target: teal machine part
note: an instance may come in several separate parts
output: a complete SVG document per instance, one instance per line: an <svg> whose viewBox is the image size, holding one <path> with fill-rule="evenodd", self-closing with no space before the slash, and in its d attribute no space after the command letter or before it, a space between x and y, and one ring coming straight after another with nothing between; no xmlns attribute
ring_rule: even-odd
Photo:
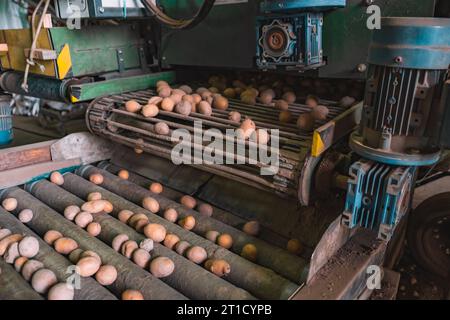
<svg viewBox="0 0 450 320"><path fill-rule="evenodd" d="M10 103L11 99L9 96L0 96L0 146L9 144L13 139L13 131L12 116L12 112Z"/></svg>

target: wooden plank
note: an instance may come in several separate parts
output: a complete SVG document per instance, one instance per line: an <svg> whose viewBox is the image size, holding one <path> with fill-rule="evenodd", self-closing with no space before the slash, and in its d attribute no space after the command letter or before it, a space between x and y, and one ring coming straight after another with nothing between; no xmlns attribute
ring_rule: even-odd
<svg viewBox="0 0 450 320"><path fill-rule="evenodd" d="M28 145L16 147L0 150L0 171L3 171L17 168L33 164L51 161L50 146L58 140L52 140L44 142Z"/></svg>
<svg viewBox="0 0 450 320"><path fill-rule="evenodd" d="M33 52L33 59L38 60L56 60L57 58L57 54L55 50L41 49L35 49ZM25 48L24 51L25 56L29 57L30 51L30 49L29 48Z"/></svg>

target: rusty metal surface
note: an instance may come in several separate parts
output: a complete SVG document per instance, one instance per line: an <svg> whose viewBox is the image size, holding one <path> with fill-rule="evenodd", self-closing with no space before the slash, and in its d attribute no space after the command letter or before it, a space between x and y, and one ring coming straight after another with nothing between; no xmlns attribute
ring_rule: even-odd
<svg viewBox="0 0 450 320"><path fill-rule="evenodd" d="M35 164L41 162L47 162L51 160L50 146L54 143L58 141L56 140L47 141L39 143L0 150L0 171L10 170L16 168L22 167L28 165Z"/></svg>

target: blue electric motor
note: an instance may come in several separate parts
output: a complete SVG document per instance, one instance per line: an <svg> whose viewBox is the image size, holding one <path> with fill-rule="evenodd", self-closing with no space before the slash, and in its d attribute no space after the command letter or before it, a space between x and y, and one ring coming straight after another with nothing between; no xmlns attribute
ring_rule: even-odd
<svg viewBox="0 0 450 320"><path fill-rule="evenodd" d="M13 131L12 116L12 112L10 104L12 98L8 96L0 96L0 146L9 144L13 139Z"/></svg>

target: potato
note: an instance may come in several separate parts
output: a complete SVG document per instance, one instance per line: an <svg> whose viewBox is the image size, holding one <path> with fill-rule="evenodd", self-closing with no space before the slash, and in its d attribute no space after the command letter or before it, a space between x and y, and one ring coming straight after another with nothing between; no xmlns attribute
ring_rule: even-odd
<svg viewBox="0 0 450 320"><path fill-rule="evenodd" d="M12 234L5 237L1 240L0 241L0 256L3 256L10 245L13 243L21 241L23 237L21 234Z"/></svg>
<svg viewBox="0 0 450 320"><path fill-rule="evenodd" d="M261 104L268 105L272 103L273 97L270 93L264 92L260 95L259 100L259 101Z"/></svg>
<svg viewBox="0 0 450 320"><path fill-rule="evenodd" d="M137 144L134 149L134 152L137 154L142 154L143 152L143 148L142 150L144 141L142 138L140 138L136 140Z"/></svg>
<svg viewBox="0 0 450 320"><path fill-rule="evenodd" d="M163 241L164 240L166 235L166 231L165 227L159 224L153 223L151 223L144 227L144 233L146 237L151 239L155 242L159 243Z"/></svg>
<svg viewBox="0 0 450 320"><path fill-rule="evenodd" d="M160 105L162 101L164 99L158 96L153 96L155 97L151 97L148 101L147 104L153 104L155 105L160 106Z"/></svg>
<svg viewBox="0 0 450 320"><path fill-rule="evenodd" d="M258 129L252 133L252 140L260 144L261 145L267 145L270 139L270 136L267 130L263 129Z"/></svg>
<svg viewBox="0 0 450 320"><path fill-rule="evenodd" d="M136 224L139 220L146 220L148 222L149 219L148 219L147 215L146 215L142 213L138 213L136 214L135 214L128 220L127 224L134 228Z"/></svg>
<svg viewBox="0 0 450 320"><path fill-rule="evenodd" d="M30 236L26 236L19 242L18 246L18 250L21 256L27 257L28 258L32 258L36 256L38 254L39 250L39 241L34 237Z"/></svg>
<svg viewBox="0 0 450 320"><path fill-rule="evenodd" d="M173 89L172 94L177 94L183 96L187 95L185 94L187 93L182 90L178 89Z"/></svg>
<svg viewBox="0 0 450 320"><path fill-rule="evenodd" d="M193 94L192 95L195 105L197 105L202 101L202 97L199 94L195 93Z"/></svg>
<svg viewBox="0 0 450 320"><path fill-rule="evenodd" d="M309 113L304 113L300 114L298 119L297 122L297 127L305 131L312 131L314 128L315 120L311 112L307 112Z"/></svg>
<svg viewBox="0 0 450 320"><path fill-rule="evenodd" d="M118 174L118 177L122 178L120 179L128 180L129 176L129 172L127 170L123 169L122 169L118 172L117 176Z"/></svg>
<svg viewBox="0 0 450 320"><path fill-rule="evenodd" d="M120 234L116 236L115 236L112 241L112 247L115 251L119 252L122 246L125 242L129 240L129 239L128 235L124 234Z"/></svg>
<svg viewBox="0 0 450 320"><path fill-rule="evenodd" d="M211 99L213 94L209 91L208 90L202 93L201 94L202 99L205 101L207 101L210 97Z"/></svg>
<svg viewBox="0 0 450 320"><path fill-rule="evenodd" d="M223 95L227 98L232 99L236 97L236 93L234 89L232 88L226 88L223 93Z"/></svg>
<svg viewBox="0 0 450 320"><path fill-rule="evenodd" d="M179 221L178 224L183 228L187 230L191 230L195 227L196 221L194 217L189 215Z"/></svg>
<svg viewBox="0 0 450 320"><path fill-rule="evenodd" d="M28 261L28 258L21 256L23 257L18 257L14 262L14 267L17 272L20 273L22 269L24 264Z"/></svg>
<svg viewBox="0 0 450 320"><path fill-rule="evenodd" d="M51 246L53 246L54 242L59 239L63 237L63 235L58 231L54 230L50 230L46 232L43 238L45 242Z"/></svg>
<svg viewBox="0 0 450 320"><path fill-rule="evenodd" d="M218 93L221 91L217 88L215 87L211 87L207 89L212 93Z"/></svg>
<svg viewBox="0 0 450 320"><path fill-rule="evenodd" d="M193 92L192 88L186 85L183 85L178 88L178 89L183 91L187 94L191 94Z"/></svg>
<svg viewBox="0 0 450 320"><path fill-rule="evenodd" d="M196 204L196 200L192 197L188 195L184 195L186 196L181 197L180 202L181 204L190 209L191 209L195 208Z"/></svg>
<svg viewBox="0 0 450 320"><path fill-rule="evenodd" d="M163 187L160 183L154 182L152 183L151 184L149 188L150 191L154 193L159 194L163 192Z"/></svg>
<svg viewBox="0 0 450 320"><path fill-rule="evenodd" d="M316 108L314 107L318 106L319 100L318 98L312 95L308 95L305 101L305 104L311 108Z"/></svg>
<svg viewBox="0 0 450 320"><path fill-rule="evenodd" d="M108 286L112 284L116 281L118 275L117 270L114 266L110 265L104 265L99 268L99 269L95 275L95 278L98 283L104 286Z"/></svg>
<svg viewBox="0 0 450 320"><path fill-rule="evenodd" d="M252 244L247 244L242 248L241 255L242 257L253 262L256 262L257 258L257 247Z"/></svg>
<svg viewBox="0 0 450 320"><path fill-rule="evenodd" d="M222 277L228 275L231 271L231 267L227 261L220 259L210 259L205 262L205 268L217 276Z"/></svg>
<svg viewBox="0 0 450 320"><path fill-rule="evenodd" d="M213 207L210 205L206 203L201 203L197 208L197 209L202 215L206 216L211 217L213 213Z"/></svg>
<svg viewBox="0 0 450 320"><path fill-rule="evenodd" d="M142 293L136 290L134 290L128 289L123 292L121 297L123 301L124 300L144 300Z"/></svg>
<svg viewBox="0 0 450 320"><path fill-rule="evenodd" d="M222 96L215 96L213 102L213 107L220 110L225 110L228 108L229 104L228 99Z"/></svg>
<svg viewBox="0 0 450 320"><path fill-rule="evenodd" d="M30 209L23 209L18 215L19 220L23 223L27 223L31 221L33 218L33 211Z"/></svg>
<svg viewBox="0 0 450 320"><path fill-rule="evenodd" d="M163 215L165 219L173 223L177 221L178 217L178 212L173 208L169 208L165 210Z"/></svg>
<svg viewBox="0 0 450 320"><path fill-rule="evenodd" d="M279 121L285 123L287 123L291 121L292 119L292 113L289 111L281 111L279 115Z"/></svg>
<svg viewBox="0 0 450 320"><path fill-rule="evenodd" d="M144 219L140 219L134 224L134 228L137 232L142 233L144 228L149 222L148 220Z"/></svg>
<svg viewBox="0 0 450 320"><path fill-rule="evenodd" d="M15 242L9 245L3 257L5 262L9 264L13 264L15 259L17 259L20 255L18 249L18 244L19 243Z"/></svg>
<svg viewBox="0 0 450 320"><path fill-rule="evenodd" d="M167 86L167 87L169 86L168 82L167 82L163 80L159 80L158 82L157 80L156 87L160 87Z"/></svg>
<svg viewBox="0 0 450 320"><path fill-rule="evenodd" d="M172 112L174 108L175 110L175 105L181 102L183 96L179 94L174 94L170 96L170 99L173 101L174 105L174 106L172 110Z"/></svg>
<svg viewBox="0 0 450 320"><path fill-rule="evenodd" d="M8 229L0 229L0 240L1 240L6 237L12 234L10 230Z"/></svg>
<svg viewBox="0 0 450 320"><path fill-rule="evenodd" d="M260 230L260 226L258 221L250 221L246 223L245 223L242 229L243 232L247 234L252 236L256 236L258 235Z"/></svg>
<svg viewBox="0 0 450 320"><path fill-rule="evenodd" d="M112 212L113 212L114 208L111 202L107 201L108 200L103 200L104 202L104 207L103 211L108 214Z"/></svg>
<svg viewBox="0 0 450 320"><path fill-rule="evenodd" d="M256 105L256 98L253 96L245 95L241 97L241 101L246 104L249 105Z"/></svg>
<svg viewBox="0 0 450 320"><path fill-rule="evenodd" d="M50 181L55 184L58 185L63 185L64 183L64 178L62 174L60 172L56 171L54 172L52 172L50 176Z"/></svg>
<svg viewBox="0 0 450 320"><path fill-rule="evenodd" d="M299 240L297 239L292 239L288 241L287 246L287 251L296 255L297 255L301 254L303 250L303 246Z"/></svg>
<svg viewBox="0 0 450 320"><path fill-rule="evenodd" d="M158 278L163 278L168 276L172 274L175 268L175 266L172 260L166 257L157 257L151 261L149 269L153 276L157 277Z"/></svg>
<svg viewBox="0 0 450 320"><path fill-rule="evenodd" d="M137 265L142 268L147 268L151 257L149 252L141 248L137 248L139 249L135 249L132 254L132 261Z"/></svg>
<svg viewBox="0 0 450 320"><path fill-rule="evenodd" d="M286 101L286 102L290 104L295 103L296 99L296 95L292 92L287 92L283 94L282 99Z"/></svg>
<svg viewBox="0 0 450 320"><path fill-rule="evenodd" d="M97 185L101 185L103 183L104 179L102 175L98 173L93 173L95 174L91 174L89 177L90 182L91 182Z"/></svg>
<svg viewBox="0 0 450 320"><path fill-rule="evenodd" d="M118 214L118 219L123 223L127 223L127 222L134 214L134 212L124 209L126 210L121 210Z"/></svg>
<svg viewBox="0 0 450 320"><path fill-rule="evenodd" d="M87 212L93 214L97 214L103 211L104 211L107 200L95 200L93 201L89 201L83 204L81 208L82 211Z"/></svg>
<svg viewBox="0 0 450 320"><path fill-rule="evenodd" d="M223 247L227 249L229 249L231 248L233 244L233 240L231 236L228 234L225 233L220 235L217 238L217 243L218 245Z"/></svg>
<svg viewBox="0 0 450 320"><path fill-rule="evenodd" d="M34 273L39 270L43 268L44 268L44 264L37 260L31 259L27 261L26 261L24 265L22 266L21 273L23 277L26 281L30 281L31 278Z"/></svg>
<svg viewBox="0 0 450 320"><path fill-rule="evenodd" d="M5 210L10 212L16 209L18 204L17 200L14 198L7 198L3 200L2 205Z"/></svg>
<svg viewBox="0 0 450 320"><path fill-rule="evenodd" d="M175 103L173 99L171 98L164 98L161 103L161 109L168 112L172 112L175 106Z"/></svg>
<svg viewBox="0 0 450 320"><path fill-rule="evenodd" d="M204 262L207 258L207 254L206 250L202 247L198 246L193 246L187 250L186 253L186 257L191 261L197 264L200 264Z"/></svg>
<svg viewBox="0 0 450 320"><path fill-rule="evenodd" d="M353 105L356 101L356 99L350 96L345 96L339 101L339 105L345 108L347 108Z"/></svg>
<svg viewBox="0 0 450 320"><path fill-rule="evenodd" d="M315 120L319 120L323 121L326 120L329 113L329 109L325 106L321 105L319 105L313 108L311 113Z"/></svg>
<svg viewBox="0 0 450 320"><path fill-rule="evenodd" d="M167 98L167 97L171 96L172 92L171 88L167 86L162 86L164 87L160 87L157 92L159 96L163 98Z"/></svg>
<svg viewBox="0 0 450 320"><path fill-rule="evenodd" d="M139 248L146 250L147 252L151 252L152 251L154 247L154 243L152 239L147 238L143 240L139 243Z"/></svg>
<svg viewBox="0 0 450 320"><path fill-rule="evenodd" d="M138 244L134 241L132 240L128 240L124 242L121 247L121 254L128 258L131 258L133 251L137 249L138 248Z"/></svg>
<svg viewBox="0 0 450 320"><path fill-rule="evenodd" d="M97 222L92 222L87 225L86 230L91 236L96 237L101 233L101 225Z"/></svg>
<svg viewBox="0 0 450 320"><path fill-rule="evenodd" d="M186 101L190 103L191 104L191 108L193 104L195 107L195 102L193 97L191 95L187 94L182 97L182 101Z"/></svg>
<svg viewBox="0 0 450 320"><path fill-rule="evenodd" d="M74 220L77 225L82 228L86 228L88 224L89 224L93 221L93 217L91 213L83 211L79 213L78 213Z"/></svg>
<svg viewBox="0 0 450 320"><path fill-rule="evenodd" d="M209 103L206 101L201 101L198 105L197 110L199 113L207 116L211 116L212 114L212 109L210 103Z"/></svg>
<svg viewBox="0 0 450 320"><path fill-rule="evenodd" d="M49 291L47 297L48 300L57 301L69 301L74 299L75 290L74 289L72 285L65 282L61 282L52 286Z"/></svg>
<svg viewBox="0 0 450 320"><path fill-rule="evenodd" d="M254 131L255 131L256 127L255 123L249 118L246 118L241 124L239 128L236 132L238 137L241 139L248 139Z"/></svg>
<svg viewBox="0 0 450 320"><path fill-rule="evenodd" d="M96 257L88 256L89 257L84 257L79 260L76 265L78 267L79 275L83 277L90 277L97 273L101 265L101 262Z"/></svg>
<svg viewBox="0 0 450 320"><path fill-rule="evenodd" d="M154 129L157 134L164 135L169 135L170 133L170 129L166 122L157 122L159 123L155 124Z"/></svg>
<svg viewBox="0 0 450 320"><path fill-rule="evenodd" d="M143 107L141 111L142 115L147 118L152 118L157 116L159 112L159 108L155 105L152 104L148 104Z"/></svg>
<svg viewBox="0 0 450 320"><path fill-rule="evenodd" d="M212 230L210 230L206 232L205 237L207 239L215 243L220 234L218 231Z"/></svg>
<svg viewBox="0 0 450 320"><path fill-rule="evenodd" d="M74 264L76 264L79 260L81 256L81 255L84 251L80 248L74 250L69 254L68 258L70 262L71 261Z"/></svg>
<svg viewBox="0 0 450 320"><path fill-rule="evenodd" d="M238 80L234 80L232 83L232 86L236 88L245 88L246 86L242 81Z"/></svg>
<svg viewBox="0 0 450 320"><path fill-rule="evenodd" d="M81 209L78 206L74 205L70 205L64 209L64 217L69 220L72 221L74 220L78 213L80 213Z"/></svg>
<svg viewBox="0 0 450 320"><path fill-rule="evenodd" d="M181 101L175 105L175 112L186 116L189 116L192 110L192 106L190 102L186 101Z"/></svg>
<svg viewBox="0 0 450 320"><path fill-rule="evenodd" d="M132 113L136 113L141 110L142 106L136 101L134 100L130 100L125 103L125 110Z"/></svg>
<svg viewBox="0 0 450 320"><path fill-rule="evenodd" d="M276 108L283 111L287 111L289 109L289 105L286 101L282 100L277 100L275 103L275 108Z"/></svg>
<svg viewBox="0 0 450 320"><path fill-rule="evenodd" d="M100 262L98 263L102 264L102 261L100 256L95 252L91 250L86 250L81 253L79 258L91 257L95 258Z"/></svg>
<svg viewBox="0 0 450 320"><path fill-rule="evenodd" d="M51 270L42 268L42 269L37 270L32 276L31 281L31 285L35 291L41 294L44 294L48 292L50 288L58 282L57 278L53 271Z"/></svg>
<svg viewBox="0 0 450 320"><path fill-rule="evenodd" d="M180 241L180 239L177 235L168 233L170 234L167 234L163 242L164 246L172 250L176 244Z"/></svg>
<svg viewBox="0 0 450 320"><path fill-rule="evenodd" d="M87 197L87 201L92 201L101 200L102 198L102 194L99 192L91 192L93 193L89 193Z"/></svg>
<svg viewBox="0 0 450 320"><path fill-rule="evenodd" d="M183 241L179 241L174 247L175 251L180 255L184 255L187 250L187 249L191 247L191 244L189 242L185 241L181 240Z"/></svg>
<svg viewBox="0 0 450 320"><path fill-rule="evenodd" d="M228 119L232 121L237 122L239 123L241 120L241 114L239 112L235 111L231 111L228 116Z"/></svg>
<svg viewBox="0 0 450 320"><path fill-rule="evenodd" d="M160 209L160 207L159 202L155 199L151 197L145 197L142 202L142 207L148 210L153 213L157 213Z"/></svg>
<svg viewBox="0 0 450 320"><path fill-rule="evenodd" d="M196 89L196 93L200 95L203 93L208 91L208 89L204 87L198 87L200 88Z"/></svg>
<svg viewBox="0 0 450 320"><path fill-rule="evenodd" d="M70 238L63 237L54 241L54 247L57 252L61 254L66 255L70 253L74 250L78 248L78 245L76 241Z"/></svg>

